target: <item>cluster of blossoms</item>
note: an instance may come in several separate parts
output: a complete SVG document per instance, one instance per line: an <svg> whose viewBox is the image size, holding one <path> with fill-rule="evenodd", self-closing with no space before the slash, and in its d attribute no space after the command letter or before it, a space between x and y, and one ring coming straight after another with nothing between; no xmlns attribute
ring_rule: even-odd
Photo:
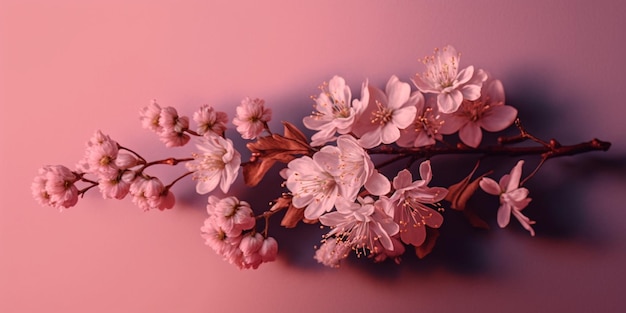
<svg viewBox="0 0 626 313"><path fill-rule="evenodd" d="M353 252L378 262L390 259L399 262L407 247L412 247L420 258L431 252L444 222L444 204L455 211L463 211L473 225L485 228L488 224L472 211L468 201L478 189L499 198L500 205L495 214L498 226L506 228L512 215L534 237L533 221L521 213L530 203L529 192L523 185L548 158L597 150L607 150L611 144L595 139L578 145L564 146L553 140L545 142L529 134L517 119L517 109L505 104L503 83L490 77L486 71L470 66L460 69L460 54L451 46L446 46L423 60L427 71L412 78L413 86L392 75L383 89L362 82L360 97L353 99L351 90L342 77L335 76L321 86L321 92L314 100L315 111L301 121L313 133L311 140L293 124L283 121L284 135L270 132L271 111L262 99L245 98L241 102L232 121L241 137L248 140L249 159L246 163L226 134L228 115L205 104L192 115L197 127L192 131L189 117L180 115L174 107L161 107L155 100L139 111L143 127L155 133L167 147L185 146L195 136L197 151L187 158L171 158L149 161L98 130L88 142L85 155L73 171L62 165L42 167L32 185L33 196L43 205L66 209L73 206L84 193L97 185L104 198L121 199L130 194L134 203L144 210L173 208L175 200L170 187L188 175L195 181L197 194L209 194L219 187L224 196L208 195L207 217L201 230L205 243L226 260L240 268L253 268L276 259L278 248L277 240L269 236L269 219L279 212L284 212L281 225L292 229L299 223L318 223L329 228L313 257L326 266L336 267ZM541 154L542 160L534 171L522 179L523 159L497 182L485 174L473 177L480 164L457 183L447 187L431 185L434 175L430 160L439 154L510 155ZM270 209L256 213L249 203L227 194L241 171L246 186L256 186L276 163L285 164L280 173L284 180L283 189L272 201ZM187 170L167 185L145 171L156 165L176 165L182 162ZM499 132L515 123L521 133L516 137L499 137L497 145L482 146L482 131ZM382 167L401 160L408 160L406 168L394 173L383 172ZM539 147L517 147L509 145L526 140L534 141ZM391 156L376 165L372 159L374 154ZM458 134L459 143L451 144L449 135ZM264 219L264 230L257 229L259 219ZM77 183L86 184L78 190Z"/></svg>
<svg viewBox="0 0 626 313"><path fill-rule="evenodd" d="M228 197L221 199L211 195L208 200L207 210L209 217L205 220L204 225L201 229L203 238L205 238L207 244L217 253L221 255L232 264L236 265L240 268L252 268L256 269L261 263L266 262L274 261L278 251L278 245L274 238L265 236L253 231L256 224L256 219L250 206L246 201L240 201L235 197Z"/></svg>

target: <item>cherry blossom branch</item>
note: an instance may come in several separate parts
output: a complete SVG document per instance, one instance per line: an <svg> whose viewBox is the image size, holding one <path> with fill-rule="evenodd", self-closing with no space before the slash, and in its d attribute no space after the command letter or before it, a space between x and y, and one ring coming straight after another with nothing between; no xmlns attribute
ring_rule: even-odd
<svg viewBox="0 0 626 313"><path fill-rule="evenodd" d="M226 135L228 115L204 104L192 116L198 128L190 129L190 117L179 115L174 107L161 107L155 100L140 110L140 119L143 127L155 133L167 148L185 146L195 135L199 151L186 158L168 158L150 161L98 130L89 140L85 154L75 172L60 164L41 167L31 186L33 197L41 204L62 209L74 206L85 193L97 186L105 199L120 199L130 196L135 204L144 210L173 208L176 200L170 188L185 177L193 175L197 193L204 195L219 187L226 197L209 196L206 207L208 215L201 230L207 244L231 263L241 268L256 268L261 264L275 260L278 249L276 240L268 235L270 219L281 210L281 227L294 228L301 222L330 228L314 256L318 262L335 267L353 251L358 256L368 255L378 262L390 258L398 262L406 247L412 247L421 259L433 249L444 221L442 201L448 201L451 209L462 212L473 226L487 229L490 225L474 212L469 201L479 189L500 199L497 217L498 226L505 228L512 216L534 236L533 221L521 212L531 201L528 189L522 186L539 171L548 159L596 151L607 151L612 144L598 139L571 145L561 145L556 139L544 140L529 133L519 120L517 109L505 104L503 83L489 76L483 69L458 68L460 55L452 46L447 46L422 60L427 70L411 79L418 91L393 74L383 90L364 82L361 88L361 97L352 99L352 92L343 78L336 76L321 86L320 96L312 97L316 111L302 119L304 127L318 132L309 138L291 122L283 121L283 134L270 131L271 110L262 99L245 97L237 108L233 123L242 139L248 139L249 161L241 163L241 154ZM269 203L269 208L258 215L249 203L227 193L241 170L246 186L255 187L277 162L286 166L280 174L285 181L280 187L289 189ZM439 155L477 155L479 160L469 174L451 186L430 186L433 175L429 159ZM490 177L492 170L476 175L481 159L494 156L518 156L538 155L541 162L522 180L523 157L499 182ZM184 161L186 170L166 186L157 175L144 174L144 170L155 165L177 165ZM519 131L517 135L498 138L493 145L481 144L483 131L499 132L514 124ZM406 162L394 177L376 170L398 162ZM420 160L418 177L408 168ZM459 135L459 143L448 142L444 136ZM385 156L373 167L371 155ZM257 223L262 218L265 223L262 229Z"/></svg>
<svg viewBox="0 0 626 313"><path fill-rule="evenodd" d="M473 148L460 144L455 147L437 147L433 146L414 148L400 148L390 145L383 145L376 148L367 149L368 154L380 154L404 156L412 156L418 158L430 158L439 155L464 154L482 154L492 156L501 155L512 156L535 155L545 155L546 159L564 156L569 156L594 151L606 151L610 148L611 143L594 138L590 141L572 145L561 146L556 140L551 140L550 143L544 146L528 147L513 147L501 145ZM505 138L501 141L507 142L509 138Z"/></svg>

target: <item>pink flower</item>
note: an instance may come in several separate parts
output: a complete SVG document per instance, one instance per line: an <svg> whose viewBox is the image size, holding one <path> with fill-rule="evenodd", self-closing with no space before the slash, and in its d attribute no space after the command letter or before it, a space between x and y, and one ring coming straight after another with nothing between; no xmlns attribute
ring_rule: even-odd
<svg viewBox="0 0 626 313"><path fill-rule="evenodd" d="M116 163L116 161L119 155L119 146L117 142L113 140L107 135L98 130L94 134L87 143L87 148L86 148L83 160L79 161L78 170L87 173L91 173L101 178L111 179L117 175L119 168Z"/></svg>
<svg viewBox="0 0 626 313"><path fill-rule="evenodd" d="M421 92L437 94L437 104L441 113L452 113L456 111L464 99L475 100L480 96L480 88L483 80L471 80L474 74L474 66L469 66L459 72L460 53L453 47L449 45L440 50L436 48L434 55L424 59L423 62L426 66L426 71L422 75L416 74L412 81Z"/></svg>
<svg viewBox="0 0 626 313"><path fill-rule="evenodd" d="M337 140L337 146L324 146L318 154L317 159L335 178L339 183L340 190L343 197L350 200L355 200L358 193L363 186L373 195L384 195L390 191L391 184L387 178L376 170L374 165L369 155L359 144L355 138L349 135L342 135Z"/></svg>
<svg viewBox="0 0 626 313"><path fill-rule="evenodd" d="M414 119L417 111L415 106L419 100L419 94L410 95L410 84L399 81L396 76L392 76L389 80L386 86L385 92L377 88L370 86L369 91L370 96L368 106L353 129L356 135L361 136L359 143L365 148L372 148L382 143L387 144L393 143L400 138L400 129L404 129L410 125Z"/></svg>
<svg viewBox="0 0 626 313"><path fill-rule="evenodd" d="M189 118L185 116L179 116L175 108L171 107L166 107L161 110L159 121L159 125L162 127L158 133L160 139L168 147L183 146L190 141L190 136L185 133L189 126Z"/></svg>
<svg viewBox="0 0 626 313"><path fill-rule="evenodd" d="M265 238L258 252L261 257L263 262L271 262L275 260L278 252L278 244L276 240L272 237L268 237L266 238Z"/></svg>
<svg viewBox="0 0 626 313"><path fill-rule="evenodd" d="M447 189L440 187L429 187L427 186L432 178L431 166L429 161L423 161L420 166L420 175L422 179L414 181L410 172L405 169L400 171L393 181L393 187L396 190L390 199L396 204L394 219L400 226L400 238L404 243L416 246L422 245L426 237L426 232L425 225L434 228L439 228L443 222L443 216L428 205L433 205L443 200L447 193Z"/></svg>
<svg viewBox="0 0 626 313"><path fill-rule="evenodd" d="M236 197L228 197L220 199L214 196L210 196L207 208L207 212L211 211L217 222L223 230L227 232L231 236L237 236L243 232L241 231L251 229L255 226L256 222L253 212L248 202L238 200Z"/></svg>
<svg viewBox="0 0 626 313"><path fill-rule="evenodd" d="M148 200L151 207L151 208L155 208L162 211L173 208L175 204L175 197L173 193L168 189L170 188L165 188L157 197L153 197Z"/></svg>
<svg viewBox="0 0 626 313"><path fill-rule="evenodd" d="M440 114L433 98L428 99L433 101L425 102L423 97L420 92L416 106L417 110L416 116L412 124L408 127L401 130L401 135L397 142L398 145L404 147L420 147L434 145L436 141L442 139L442 135L440 131L444 121Z"/></svg>
<svg viewBox="0 0 626 313"><path fill-rule="evenodd" d="M139 160L134 155L127 153L118 153L116 158L115 159L115 166L120 169L123 170L131 168L139 164Z"/></svg>
<svg viewBox="0 0 626 313"><path fill-rule="evenodd" d="M165 188L162 182L157 177L139 176L132 181L128 192L133 196L132 201L139 207L145 211L152 209L157 209L162 210L172 208L175 201L173 194L169 190Z"/></svg>
<svg viewBox="0 0 626 313"><path fill-rule="evenodd" d="M232 141L218 136L212 136L207 138L200 138L200 143L195 146L203 153L196 153L192 154L194 161L190 161L185 164L188 170L194 172L192 176L194 180L197 180L196 191L200 194L205 194L215 189L219 183L221 190L226 194L237 176L241 162L241 156L233 147Z"/></svg>
<svg viewBox="0 0 626 313"><path fill-rule="evenodd" d="M536 235L531 225L536 223L525 216L521 212L530 202L532 198L528 198L529 189L519 186L524 161L520 160L509 174L504 175L497 184L493 179L486 177L482 178L479 184L481 188L486 192L493 195L499 196L500 202L500 206L498 210L497 217L498 225L502 228L506 227L509 223L511 214L516 217L523 227L530 232L531 236Z"/></svg>
<svg viewBox="0 0 626 313"><path fill-rule="evenodd" d="M387 214L377 206L372 198L368 197L366 198L359 198L359 203L351 202L343 198L338 198L336 202L337 211L330 212L319 217L320 222L324 225L331 227L331 231L324 237L328 238L334 236L345 242L355 251L359 252L365 249L377 253L377 241L387 250L393 250L393 244L390 237L394 235L399 231L398 225L394 222L392 217Z"/></svg>
<svg viewBox="0 0 626 313"><path fill-rule="evenodd" d="M233 263L237 262L242 254L241 250L239 248L239 244L242 238L241 234L231 236L221 227L214 216L209 216L209 218L205 219L204 224L201 228L202 237L205 239L205 244L209 246L217 253Z"/></svg>
<svg viewBox="0 0 626 313"><path fill-rule="evenodd" d="M160 123L161 108L156 101L157 100L152 100L150 104L140 110L140 118L142 125L142 127L153 131L157 133L161 132L162 127Z"/></svg>
<svg viewBox="0 0 626 313"><path fill-rule="evenodd" d="M271 120L271 109L264 107L264 100L260 99L251 99L246 97L236 109L236 115L232 123L237 126L237 131L241 134L243 139L254 139L261 134L266 127L267 123Z"/></svg>
<svg viewBox="0 0 626 313"><path fill-rule="evenodd" d="M287 180L286 185L293 195L292 204L298 208L305 208L304 213L305 218L310 219L316 219L325 212L330 211L333 207L336 200L339 195L339 186L334 177L321 162L326 159L323 153L318 152L311 157L305 156L293 160L288 163L288 168L282 173Z"/></svg>
<svg viewBox="0 0 626 313"><path fill-rule="evenodd" d="M135 178L135 173L131 171L120 171L118 174L111 178L101 178L98 182L98 186L102 195L106 199L122 199L129 193L131 184Z"/></svg>
<svg viewBox="0 0 626 313"><path fill-rule="evenodd" d="M356 119L364 110L369 100L369 94L367 86L367 82L363 83L361 95L361 100L356 99L352 100L350 87L346 85L345 81L342 77L334 76L329 83L320 87L322 91L315 100L315 107L316 111L303 119L304 125L309 129L319 131L312 136L312 146L320 146L330 141L334 140L336 131L340 134L347 134L351 131Z"/></svg>
<svg viewBox="0 0 626 313"><path fill-rule="evenodd" d="M54 207L59 209L68 208L75 205L78 200L78 190L74 183L79 180L79 176L64 166L60 165L46 166L39 169L39 175L36 176L31 186L32 195L40 204Z"/></svg>
<svg viewBox="0 0 626 313"><path fill-rule="evenodd" d="M219 136L223 135L226 129L226 124L228 121L226 113L224 112L215 111L212 106L208 105L202 105L199 110L195 112L193 116L193 120L198 124L197 132L201 135L208 135L215 134Z"/></svg>
<svg viewBox="0 0 626 313"><path fill-rule="evenodd" d="M459 136L462 142L471 147L478 147L482 139L482 135L481 128L491 132L501 131L511 125L517 116L517 110L511 106L504 105L505 94L502 84L499 80L492 80L484 84L481 97L473 101L468 100L464 100L458 110L451 114L444 114L444 118L445 122L439 131L444 134L452 134L459 130Z"/></svg>

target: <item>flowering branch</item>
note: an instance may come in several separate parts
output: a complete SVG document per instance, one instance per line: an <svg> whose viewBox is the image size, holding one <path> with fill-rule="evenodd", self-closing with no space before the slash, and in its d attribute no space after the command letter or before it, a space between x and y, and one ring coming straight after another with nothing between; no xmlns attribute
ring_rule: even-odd
<svg viewBox="0 0 626 313"><path fill-rule="evenodd" d="M142 126L156 134L166 147L184 146L195 136L197 151L187 158L168 158L150 161L99 131L89 139L84 156L73 171L61 164L41 167L31 187L34 198L42 204L62 209L74 206L85 193L97 186L104 198L121 199L131 195L133 203L145 210L174 208L175 198L170 187L189 176L195 181L197 194L208 195L206 208L208 216L200 230L207 245L226 260L240 268L255 268L276 258L279 244L270 234L270 219L282 211L281 227L296 228L300 221L329 227L314 255L316 261L335 268L353 251L358 257L366 256L378 262L391 259L398 263L408 247L421 259L434 249L447 208L462 212L473 226L486 229L490 225L476 214L469 201L479 189L499 198L500 204L495 214L498 227L507 227L512 216L533 236L535 222L521 212L532 202L525 182L536 174L548 159L596 151L607 151L612 144L598 139L571 145L562 145L555 139L545 141L527 131L520 122L517 109L506 104L502 82L489 76L487 72L473 67L459 68L460 54L450 45L421 60L427 70L411 79L414 87L392 75L383 89L362 82L360 97L353 99L351 90L343 78L336 76L321 85L319 95L313 98L315 111L302 119L303 126L315 132L310 139L295 125L286 121L282 123L283 135L273 132L269 126L272 112L262 99L244 98L236 109L236 114L232 122L241 137L250 141L246 145L251 157L245 162L227 135L227 114L207 105L202 106L191 116L197 127L192 131L189 117L180 115L174 107L161 107L155 100L139 111ZM467 175L451 186L430 186L434 174L430 162L431 157L453 154L461 156L468 155L521 157L538 154L542 161L522 180L524 159L520 159L508 174L495 181L489 168L479 176L480 160ZM227 194L241 171L246 186L259 185L271 168L282 163L280 174L284 180L267 210L257 213L247 202ZM187 171L165 186L158 177L144 173L146 169L155 165L173 165L184 164ZM500 132L514 124L520 135L507 137L501 136L492 144L483 144L483 132ZM405 168L389 177L378 170L384 167L403 160L407 161ZM375 165L371 155L391 156ZM534 146L513 146L528 140L534 142ZM419 170L410 171L412 164L421 160ZM218 187L226 196L218 197L212 194ZM448 138L458 133L458 144ZM262 218L265 222L262 228L256 222Z"/></svg>
<svg viewBox="0 0 626 313"><path fill-rule="evenodd" d="M380 154L395 155L399 157L429 158L440 155L461 154L480 154L492 156L496 156L500 155L509 156L541 155L548 159L563 156L570 156L587 152L596 151L607 151L612 144L595 138L590 141L572 145L561 145L553 139L550 144L546 146L524 147L513 147L502 145L496 145L473 148L460 144L455 147L439 147L433 146L414 148L403 148L390 145L385 145L375 148L367 150L369 154Z"/></svg>

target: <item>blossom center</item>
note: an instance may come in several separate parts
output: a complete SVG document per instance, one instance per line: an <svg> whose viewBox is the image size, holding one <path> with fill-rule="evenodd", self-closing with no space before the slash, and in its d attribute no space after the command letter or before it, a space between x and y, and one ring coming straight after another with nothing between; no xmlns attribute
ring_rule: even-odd
<svg viewBox="0 0 626 313"><path fill-rule="evenodd" d="M376 101L377 108L373 113L372 111L372 116L371 123L373 124L377 124L384 125L390 121L391 121L393 114L393 110L389 109L389 108L384 106L378 101Z"/></svg>
<svg viewBox="0 0 626 313"><path fill-rule="evenodd" d="M427 136L431 138L435 136L438 132L441 127L444 123L444 121L439 119L440 117L439 115L435 115L432 108L429 107L425 109L423 114L417 118L414 124L414 130L416 133L425 132Z"/></svg>
<svg viewBox="0 0 626 313"><path fill-rule="evenodd" d="M474 101L464 100L462 106L462 113L469 121L475 122L481 119L485 111L486 111L491 107L486 104L483 100L479 99Z"/></svg>

